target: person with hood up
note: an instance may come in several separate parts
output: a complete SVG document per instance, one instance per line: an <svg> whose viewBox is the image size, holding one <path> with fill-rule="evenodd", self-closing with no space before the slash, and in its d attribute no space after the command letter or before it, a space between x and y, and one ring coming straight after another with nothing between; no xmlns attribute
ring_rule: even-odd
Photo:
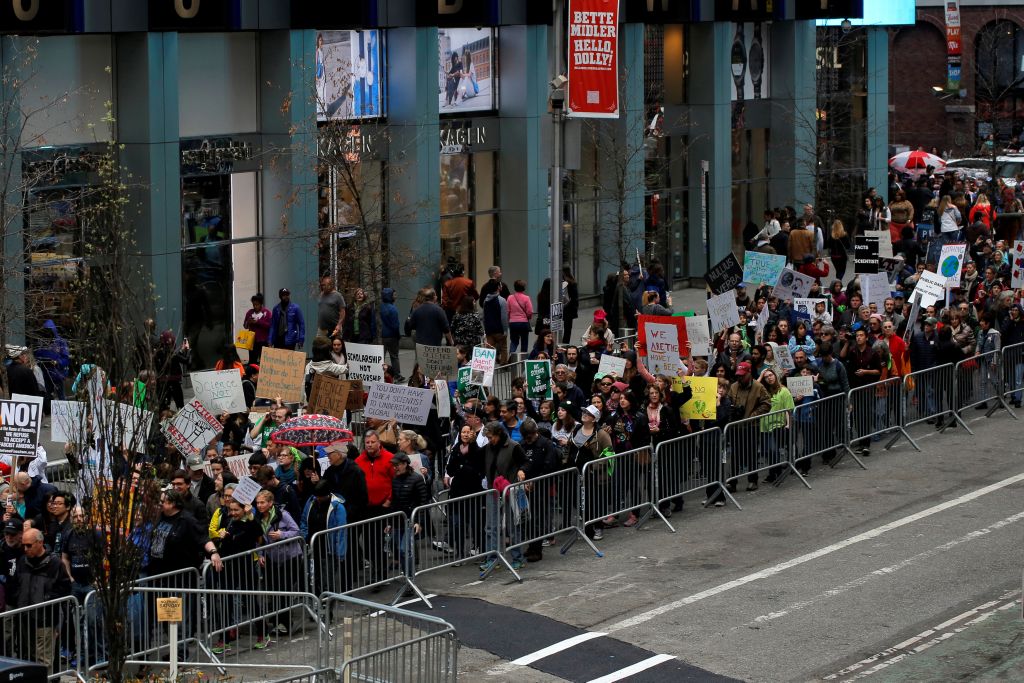
<svg viewBox="0 0 1024 683"><path fill-rule="evenodd" d="M38 346L34 352L35 358L44 370L44 378L53 397L59 400L65 400L64 383L68 375L70 364L70 356L68 344L59 333L55 323L51 320L45 320Z"/></svg>
<svg viewBox="0 0 1024 683"><path fill-rule="evenodd" d="M1024 308L1019 304L1013 304L1008 310L1008 318L1001 328L1002 346L1007 347L1024 342ZM1019 408L1022 404L1022 393L1021 389L1024 385L1024 354L1019 352L1009 355L1005 371L1007 380L1012 380L1012 388L1018 389L1010 395L1012 405Z"/></svg>
<svg viewBox="0 0 1024 683"><path fill-rule="evenodd" d="M381 341L388 356L391 370L396 382L402 382L406 379L401 375L399 352L399 341L401 334L398 311L395 305L395 289L386 287L381 290L381 298L380 314L381 322Z"/></svg>

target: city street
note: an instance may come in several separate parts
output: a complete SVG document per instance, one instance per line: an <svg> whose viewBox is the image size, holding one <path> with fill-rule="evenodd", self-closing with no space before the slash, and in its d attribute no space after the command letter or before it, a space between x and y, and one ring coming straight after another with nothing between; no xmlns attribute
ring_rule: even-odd
<svg viewBox="0 0 1024 683"><path fill-rule="evenodd" d="M1002 412L989 420L967 416L975 437L959 429L940 435L918 427L922 454L902 442L887 453L875 448L864 472L848 458L833 471L814 464L809 492L791 477L781 486L738 495L744 511L731 507L701 510L698 496L672 517L674 535L656 518L640 530L618 528L606 532L598 559L580 542L563 557L549 547L542 562L526 567L521 586L500 571L483 583L470 568L425 574L417 583L434 598L434 613L454 623L464 644L459 668L467 680L520 681L672 681L1021 680L1024 674L1020 600L1024 514L1024 447L1017 438L1022 426Z"/></svg>

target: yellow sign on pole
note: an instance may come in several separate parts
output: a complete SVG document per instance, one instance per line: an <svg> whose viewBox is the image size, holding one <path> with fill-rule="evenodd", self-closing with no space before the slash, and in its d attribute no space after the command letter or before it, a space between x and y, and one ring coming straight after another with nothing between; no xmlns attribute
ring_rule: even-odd
<svg viewBox="0 0 1024 683"><path fill-rule="evenodd" d="M183 618L182 598L157 598L156 602L157 622L181 622Z"/></svg>

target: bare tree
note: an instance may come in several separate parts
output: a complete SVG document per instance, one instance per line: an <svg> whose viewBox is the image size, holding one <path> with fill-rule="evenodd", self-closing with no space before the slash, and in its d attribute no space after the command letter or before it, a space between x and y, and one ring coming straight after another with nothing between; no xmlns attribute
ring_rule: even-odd
<svg viewBox="0 0 1024 683"><path fill-rule="evenodd" d="M1021 89L1024 84L1024 72L1019 61L1024 56L1018 47L1021 36L1019 26L1007 18L1005 12L996 19L985 25L975 36L976 67L975 71L976 107L976 118L979 130L984 127L985 131L979 144L980 151L990 159L990 178L998 178L998 164L997 159L1000 149L999 140L1001 136L1010 137L1013 132L1010 128L1017 99L1024 94Z"/></svg>

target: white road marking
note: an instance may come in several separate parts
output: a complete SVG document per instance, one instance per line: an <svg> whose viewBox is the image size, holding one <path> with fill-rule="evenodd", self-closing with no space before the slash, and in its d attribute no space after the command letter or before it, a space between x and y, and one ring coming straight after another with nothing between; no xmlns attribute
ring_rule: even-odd
<svg viewBox="0 0 1024 683"><path fill-rule="evenodd" d="M669 655L656 655L642 661L609 674L592 680L588 683L613 683L624 679L635 674L676 658Z"/></svg>
<svg viewBox="0 0 1024 683"><path fill-rule="evenodd" d="M774 576L794 567L828 555L858 543L876 538L886 533L972 501L998 490L1024 481L1024 472L897 520L789 560L683 598L657 607L612 624L604 629L609 633L632 628L680 608L762 579Z"/></svg>
<svg viewBox="0 0 1024 683"><path fill-rule="evenodd" d="M913 564L982 537L1024 519L1024 511L998 521L989 526L969 533L891 565L877 569L865 575L830 589L807 600L796 602L783 609L759 616L743 626L752 627L770 622L811 606L823 600L831 598L868 583L876 578L891 575ZM949 623L937 625L934 630L941 630L958 619L954 618ZM984 605L960 616L972 615L977 609L984 609L992 605Z"/></svg>
<svg viewBox="0 0 1024 683"><path fill-rule="evenodd" d="M519 666L527 666L535 662L573 647L584 642L605 636L607 634L600 632L585 632L558 642L554 644L518 658L510 663Z"/></svg>

